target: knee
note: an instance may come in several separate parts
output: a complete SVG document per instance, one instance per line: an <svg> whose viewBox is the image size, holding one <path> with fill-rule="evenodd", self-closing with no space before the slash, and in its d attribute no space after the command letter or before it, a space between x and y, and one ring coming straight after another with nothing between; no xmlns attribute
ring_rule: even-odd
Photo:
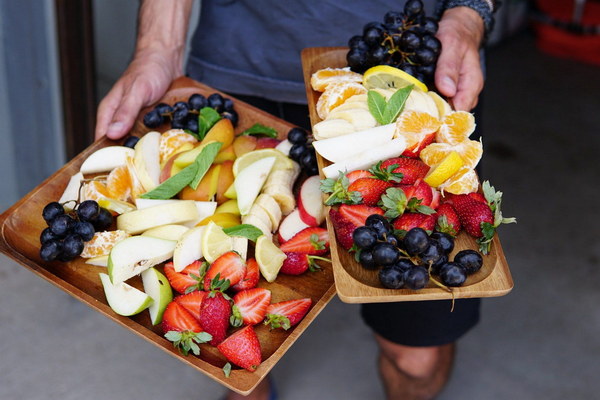
<svg viewBox="0 0 600 400"><path fill-rule="evenodd" d="M382 348L382 356L387 358L394 368L400 372L414 379L425 380L429 380L442 370L447 369L452 362L452 355L447 346L415 348L404 346L399 346L392 350L388 348Z"/></svg>

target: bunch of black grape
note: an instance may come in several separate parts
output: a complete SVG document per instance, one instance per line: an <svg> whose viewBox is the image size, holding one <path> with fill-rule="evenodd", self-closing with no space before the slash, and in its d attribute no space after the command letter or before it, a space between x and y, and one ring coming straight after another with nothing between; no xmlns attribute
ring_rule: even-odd
<svg viewBox="0 0 600 400"><path fill-rule="evenodd" d="M299 163L304 172L309 176L316 175L318 174L318 168L315 150L312 144L308 142L309 137L308 133L303 129L296 127L288 131L287 140L292 143L289 153L290 158Z"/></svg>
<svg viewBox="0 0 600 400"><path fill-rule="evenodd" d="M383 22L370 22L364 26L363 34L352 37L348 43L350 49L347 55L347 63L354 72L362 73L371 67L378 65L390 65L403 70L428 85L432 85L437 60L441 50L441 43L435 36L438 29L438 23L434 18L426 17L422 0L410 0L405 3L404 12L390 11L385 14Z"/></svg>
<svg viewBox="0 0 600 400"><path fill-rule="evenodd" d="M198 134L199 129L198 116L201 109L207 107L213 108L217 112L224 118L229 119L235 128L240 118L234 108L234 103L232 99L223 97L220 93L214 93L206 97L199 93L195 93L190 96L187 102L183 101L179 101L172 105L164 103L159 103L150 111L144 115L143 122L147 128L154 129L165 123L170 121L171 128L176 129L184 129Z"/></svg>
<svg viewBox="0 0 600 400"><path fill-rule="evenodd" d="M86 200L77 205L75 212L66 212L65 208L59 202L50 202L43 208L42 215L48 226L41 232L40 239L41 244L40 253L41 259L45 261L59 260L64 262L72 260L83 252L84 242L92 239L96 231L103 231L110 227L113 221L113 216L107 209L100 207L96 201Z"/></svg>
<svg viewBox="0 0 600 400"><path fill-rule="evenodd" d="M393 228L387 219L380 215L375 214L368 217L365 226L359 227L353 232L353 239L357 254L357 259L362 266L367 269L379 269L379 280L384 287L392 289L407 288L413 290L418 290L426 287L429 282L431 274L439 276L442 284L448 287L455 287L460 286L466 281L467 276L480 270L483 264L483 258L479 253L473 250L462 250L456 254L453 261L449 261L449 256L454 248L454 238L448 234L437 232L428 235L426 231L420 228L413 228L401 239L394 234Z"/></svg>

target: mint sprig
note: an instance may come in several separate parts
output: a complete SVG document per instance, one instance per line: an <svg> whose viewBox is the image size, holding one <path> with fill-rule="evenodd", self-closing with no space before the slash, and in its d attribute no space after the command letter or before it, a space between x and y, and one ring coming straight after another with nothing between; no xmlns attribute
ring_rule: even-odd
<svg viewBox="0 0 600 400"><path fill-rule="evenodd" d="M377 122L382 125L386 125L394 122L402 111L407 100L414 86L413 84L399 89L390 97L389 101L386 101L384 96L373 90L369 90L367 94L367 102L369 110Z"/></svg>

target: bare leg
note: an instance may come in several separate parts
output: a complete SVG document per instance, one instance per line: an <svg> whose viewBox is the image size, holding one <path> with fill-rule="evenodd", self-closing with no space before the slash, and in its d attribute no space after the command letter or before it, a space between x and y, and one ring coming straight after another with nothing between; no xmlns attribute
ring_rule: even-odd
<svg viewBox="0 0 600 400"><path fill-rule="evenodd" d="M269 396L270 391L269 380L268 376L260 382L256 387L248 396L244 396L234 392L230 391L227 395L226 400L267 400Z"/></svg>
<svg viewBox="0 0 600 400"><path fill-rule="evenodd" d="M420 400L433 399L443 389L450 375L454 354L455 344L429 347L412 347L395 344L375 334L377 341L380 347L379 364L380 373L388 400Z"/></svg>

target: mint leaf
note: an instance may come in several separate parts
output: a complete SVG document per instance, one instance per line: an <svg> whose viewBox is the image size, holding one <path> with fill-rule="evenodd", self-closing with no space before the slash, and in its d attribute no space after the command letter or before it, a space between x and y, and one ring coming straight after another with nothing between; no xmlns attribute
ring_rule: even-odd
<svg viewBox="0 0 600 400"><path fill-rule="evenodd" d="M245 237L254 242L261 236L264 235L262 231L253 225L249 224L243 224L231 227L222 229L227 235L232 236L236 236Z"/></svg>
<svg viewBox="0 0 600 400"><path fill-rule="evenodd" d="M169 199L173 197L189 184L190 184L196 175L198 170L198 164L194 162L156 187L152 190L141 195L140 197L146 199Z"/></svg>
<svg viewBox="0 0 600 400"><path fill-rule="evenodd" d="M221 119L221 117L217 111L210 107L205 107L200 110L198 118L198 131L199 129L198 135L200 140L204 139L207 133L212 127L215 123Z"/></svg>
<svg viewBox="0 0 600 400"><path fill-rule="evenodd" d="M415 85L410 85L399 89L392 95L387 103L385 110L382 117L383 122L380 122L382 125L389 124L395 121L398 116L404 107L405 103L411 92L414 86Z"/></svg>
<svg viewBox="0 0 600 400"><path fill-rule="evenodd" d="M277 131L273 128L263 125L259 123L255 123L253 126L247 129L240 134L241 135L262 135L273 138L277 138L279 136L278 135Z"/></svg>
<svg viewBox="0 0 600 400"><path fill-rule="evenodd" d="M367 99L368 107L370 112L378 123L385 126L384 117L384 113L386 109L386 101L383 95L373 90L369 90L367 94Z"/></svg>
<svg viewBox="0 0 600 400"><path fill-rule="evenodd" d="M189 185L192 189L196 190L198 185L212 164L222 145L222 142L213 142L215 143L210 143L205 146L197 157L194 162L197 166L197 170L195 175L193 179Z"/></svg>

